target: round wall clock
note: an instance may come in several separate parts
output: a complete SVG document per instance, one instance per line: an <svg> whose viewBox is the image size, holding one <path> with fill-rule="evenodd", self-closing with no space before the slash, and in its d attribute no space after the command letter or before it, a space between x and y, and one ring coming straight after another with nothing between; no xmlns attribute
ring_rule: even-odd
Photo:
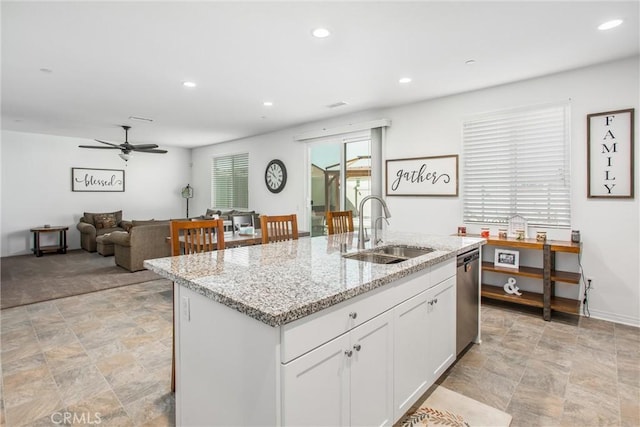
<svg viewBox="0 0 640 427"><path fill-rule="evenodd" d="M273 193L278 193L284 189L286 183L287 177L286 167L283 162L277 159L274 159L269 162L266 168L265 173L265 182L268 189L270 191Z"/></svg>

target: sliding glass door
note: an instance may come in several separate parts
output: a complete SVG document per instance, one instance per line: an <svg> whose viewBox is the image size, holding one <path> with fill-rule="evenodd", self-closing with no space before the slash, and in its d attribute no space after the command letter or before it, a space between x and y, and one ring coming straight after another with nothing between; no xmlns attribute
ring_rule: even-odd
<svg viewBox="0 0 640 427"><path fill-rule="evenodd" d="M362 199L371 193L372 185L371 137L361 137L357 138L341 138L315 143L310 145L311 177L311 222L310 227L312 236L327 234L325 211L352 210L354 219L354 228L358 227L359 205ZM366 205L364 211L364 225L370 228L371 220L371 205Z"/></svg>

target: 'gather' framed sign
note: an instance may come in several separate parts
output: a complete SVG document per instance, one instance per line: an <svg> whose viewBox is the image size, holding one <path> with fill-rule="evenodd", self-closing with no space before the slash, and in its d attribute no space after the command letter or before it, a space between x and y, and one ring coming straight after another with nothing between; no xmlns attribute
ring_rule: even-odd
<svg viewBox="0 0 640 427"><path fill-rule="evenodd" d="M587 197L592 198L634 198L634 109L628 109L591 114L587 114Z"/></svg>
<svg viewBox="0 0 640 427"><path fill-rule="evenodd" d="M386 196L458 196L458 155L440 156L386 160Z"/></svg>

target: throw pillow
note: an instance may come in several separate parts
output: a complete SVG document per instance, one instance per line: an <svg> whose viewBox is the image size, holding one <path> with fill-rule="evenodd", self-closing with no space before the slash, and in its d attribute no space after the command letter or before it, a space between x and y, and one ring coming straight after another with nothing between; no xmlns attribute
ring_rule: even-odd
<svg viewBox="0 0 640 427"><path fill-rule="evenodd" d="M108 214L112 214L115 215L116 221L116 227L122 220L122 210L117 211L104 213L98 213L84 212L84 218L86 222L93 225L97 228L96 217L97 216Z"/></svg>
<svg viewBox="0 0 640 427"><path fill-rule="evenodd" d="M115 213L110 213L108 214L102 214L94 215L95 225L96 229L114 228L117 224L117 219Z"/></svg>

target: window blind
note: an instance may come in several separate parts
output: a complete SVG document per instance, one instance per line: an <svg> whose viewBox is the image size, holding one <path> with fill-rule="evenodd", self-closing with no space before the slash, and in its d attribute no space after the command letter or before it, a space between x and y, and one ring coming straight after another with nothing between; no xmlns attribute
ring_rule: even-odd
<svg viewBox="0 0 640 427"><path fill-rule="evenodd" d="M531 225L559 228L569 228L571 223L570 212L570 143L568 133L568 112L570 107L566 104L520 109L469 120L463 124L463 173L464 221L471 223L507 223L510 217L520 214Z"/></svg>
<svg viewBox="0 0 640 427"><path fill-rule="evenodd" d="M248 157L248 153L223 156L213 158L212 163L212 206L223 208L248 208L248 172L249 166Z"/></svg>

